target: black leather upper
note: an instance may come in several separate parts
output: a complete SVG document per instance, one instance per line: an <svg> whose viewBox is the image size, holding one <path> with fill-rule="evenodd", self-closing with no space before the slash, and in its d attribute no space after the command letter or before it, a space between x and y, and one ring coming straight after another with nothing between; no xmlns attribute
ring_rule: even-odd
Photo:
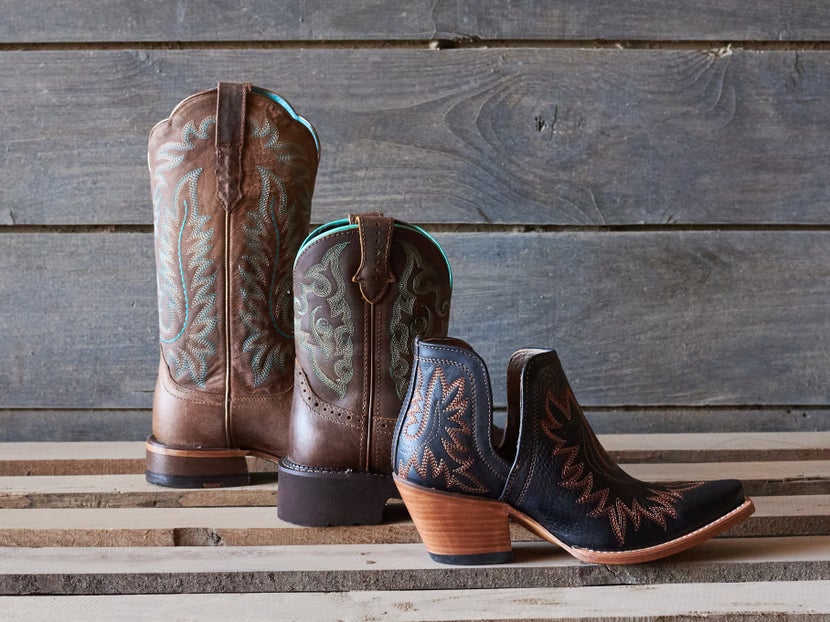
<svg viewBox="0 0 830 622"><path fill-rule="evenodd" d="M398 476L417 484L445 491L500 499L535 520L567 545L602 551L636 550L670 541L706 525L741 505L744 500L742 484L736 480L666 484L642 482L624 472L599 444L571 390L555 351L521 351L514 356L508 381L508 431L503 435L507 445L494 444L489 378L483 361L463 342L456 340L418 342L411 381L393 441L393 467Z"/></svg>
<svg viewBox="0 0 830 622"><path fill-rule="evenodd" d="M416 341L413 368L408 389L393 439L393 471L403 478L423 486L467 494L495 498L499 497L511 466L493 450L492 433L492 400L489 379L484 362L460 340L446 340Z"/></svg>

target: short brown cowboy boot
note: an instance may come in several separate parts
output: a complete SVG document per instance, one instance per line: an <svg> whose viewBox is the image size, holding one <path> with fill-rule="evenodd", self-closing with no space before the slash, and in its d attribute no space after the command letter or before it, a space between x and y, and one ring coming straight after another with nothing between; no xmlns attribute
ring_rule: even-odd
<svg viewBox="0 0 830 622"><path fill-rule="evenodd" d="M319 143L314 129L279 95L247 84L219 83L218 88L198 93L182 101L167 119L154 126L149 138L149 155L154 213L161 356L153 408L153 432L146 444L146 479L153 483L175 487L244 485L249 481L245 456L251 454L275 461L286 453L293 374L292 263L309 226L310 206L319 157Z"/></svg>
<svg viewBox="0 0 830 622"><path fill-rule="evenodd" d="M372 212L322 226L309 236L298 253L294 272L295 330L297 365L291 420L291 443L287 457L280 462L278 515L284 520L305 525L375 524L381 521L386 500L397 495L391 476L390 441L409 377L414 337L446 335L450 311L451 269L439 245L421 229Z"/></svg>
<svg viewBox="0 0 830 622"><path fill-rule="evenodd" d="M717 535L751 515L754 508L738 480L671 483L644 482L625 473L604 450L591 429L569 385L555 350L525 349L515 352L508 365L508 417L505 431L494 428L489 377L484 361L465 343L454 338L416 342L412 378L393 440L395 481L431 558L449 564L481 564L511 561L510 518L538 536L560 546L582 561L604 564L624 564L646 562L679 552Z"/></svg>

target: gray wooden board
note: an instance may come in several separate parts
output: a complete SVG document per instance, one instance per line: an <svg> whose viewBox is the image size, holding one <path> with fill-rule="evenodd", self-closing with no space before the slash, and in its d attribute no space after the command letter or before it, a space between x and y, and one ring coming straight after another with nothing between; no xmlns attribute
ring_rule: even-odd
<svg viewBox="0 0 830 622"><path fill-rule="evenodd" d="M586 415L595 432L608 434L623 433L643 434L656 433L703 433L712 431L733 432L830 431L830 409L778 408L753 409L705 408L694 409L672 408L613 410L587 410ZM11 410L0 410L0 442L131 441L144 441L151 430L151 412L147 410ZM496 413L497 420L504 421L505 413L502 409Z"/></svg>
<svg viewBox="0 0 830 622"><path fill-rule="evenodd" d="M622 463L752 462L830 460L830 431L813 432L667 434L599 434L599 441L614 459ZM144 473L145 443L138 441L77 442L51 442L40 441L0 443L0 476L52 476L75 475L131 474ZM268 462L254 458L257 467Z"/></svg>
<svg viewBox="0 0 830 622"><path fill-rule="evenodd" d="M830 409L774 407L735 409L726 408L666 409L586 410L586 415L593 429L599 433L704 433L713 431L728 432L758 432L830 430Z"/></svg>
<svg viewBox="0 0 830 622"><path fill-rule="evenodd" d="M151 432L151 411L138 409L120 410L101 409L97 410L82 409L70 410L9 409L0 411L0 442L35 442L39 441L60 442L87 441L144 441ZM827 429L830 429L830 416L828 416Z"/></svg>
<svg viewBox="0 0 830 622"><path fill-rule="evenodd" d="M749 40L796 41L827 40L830 35L830 11L824 3L808 0L781 3L771 0L753 2L705 0L691 5L681 0L666 1L648 0L621 4L612 0L589 2L566 0L553 3L523 0L509 2L461 0L414 0L403 5L395 1L340 0L335 3L253 0L230 3L193 2L179 3L92 0L86 2L30 0L23 10L19 2L4 0L0 5L4 20L0 24L0 42L263 41L481 39L538 39L559 40L580 39Z"/></svg>
<svg viewBox="0 0 830 622"><path fill-rule="evenodd" d="M171 488L146 483L143 473L104 475L30 476L0 476L0 508L167 507L236 506L272 506L279 501L275 473L254 473L252 486L223 488L218 490ZM772 462L624 464L623 468L635 477L647 481L668 482L690 480L709 481L729 477L742 480L746 494L752 495L830 495L830 461L804 461Z"/></svg>
<svg viewBox="0 0 830 622"><path fill-rule="evenodd" d="M556 346L579 400L593 406L647 405L828 404L830 365L830 234L822 232L774 232L683 232L619 233L613 232L498 234L439 234L456 274L450 333L468 340L490 364L496 403L504 404L504 368L514 348ZM0 323L6 332L0 343L0 408L148 408L151 402L157 363L156 307L151 235L147 234L34 234L4 235L0 266Z"/></svg>
<svg viewBox="0 0 830 622"><path fill-rule="evenodd" d="M301 527L278 519L273 497L265 507L137 507L143 495L126 490L122 507L92 508L62 507L56 502L46 508L0 509L0 547L111 546L231 546L372 544L391 544L421 542L418 534L401 501L389 503L382 524L371 526ZM830 533L830 495L799 495L795 496L753 497L756 507L754 515L722 535L725 537L753 537L823 535ZM511 523L511 539L515 542L540 540L517 524ZM195 506L222 500L222 494L209 495L206 490L200 501L195 497L200 493L191 493L191 501Z"/></svg>
<svg viewBox="0 0 830 622"><path fill-rule="evenodd" d="M713 583L636 586L602 586L574 588L508 588L487 590L359 591L345 593L134 595L110 596L52 596L0 597L0 606L7 622L30 620L63 622L68 619L123 620L125 611L139 619L256 622L274 618L277 611L280 620L312 621L393 619L399 622L435 620L560 620L592 622L615 622L636 620L640 622L681 622L705 617L708 622L757 622L785 619L789 622L825 622L830 614L830 581L784 581L780 582Z"/></svg>
<svg viewBox="0 0 830 622"><path fill-rule="evenodd" d="M514 563L488 566L445 566L432 561L421 544L244 547L136 547L0 549L0 594L76 594L209 593L347 591L351 590L442 589L528 587L568 587L602 585L818 580L830 580L830 536L811 537L715 539L663 561L629 566L588 565L578 561L549 543L518 543L514 545Z"/></svg>
<svg viewBox="0 0 830 622"><path fill-rule="evenodd" d="M722 55L704 50L528 49L460 50L362 49L79 50L4 52L0 66L0 89L5 95L0 117L0 224L150 224L152 220L146 157L147 132L180 100L223 79L247 80L278 90L319 129L323 152L312 211L315 222L343 217L346 213L379 209L414 222L526 225L827 224L830 193L825 164L830 156L830 51L730 51Z"/></svg>

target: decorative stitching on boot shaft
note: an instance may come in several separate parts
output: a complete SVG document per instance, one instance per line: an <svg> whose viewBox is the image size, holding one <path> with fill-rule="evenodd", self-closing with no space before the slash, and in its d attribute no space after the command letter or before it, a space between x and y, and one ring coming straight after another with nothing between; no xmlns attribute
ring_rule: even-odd
<svg viewBox="0 0 830 622"><path fill-rule="evenodd" d="M397 474L405 480L413 469L426 485L438 484L445 490L485 495L489 490L470 470L476 465L477 456L472 450L474 445L473 432L469 422L471 403L464 374L449 382L440 366L435 368L425 386L422 369L419 365L416 372L416 387L412 399L406 412L401 434L409 443L409 454L405 461L399 458ZM428 418L437 418L436 443L421 438L429 427Z"/></svg>
<svg viewBox="0 0 830 622"><path fill-rule="evenodd" d="M346 282L339 263L340 255L350 242L345 242L334 245L326 251L320 262L309 267L302 278L294 285L299 291L294 300L295 317L294 323L297 340L308 353L314 375L342 399L346 394L349 383L354 375L353 357L354 351L353 341L354 327L351 311L346 298ZM312 303L313 298L323 301L328 308L327 314L322 304ZM339 319L340 325L333 324Z"/></svg>
<svg viewBox="0 0 830 622"><path fill-rule="evenodd" d="M290 277L290 269L282 259L281 233L291 224L285 221L289 211L287 192L284 182L270 171L262 167L257 167L261 181L261 190L258 208L247 211L247 221L243 226L247 250L239 267L242 284L240 288L240 319L249 333L242 343L242 351L251 354L250 365L253 372L253 385L258 386L264 384L275 370L285 371L293 360L293 332L280 325L277 316L283 319L285 307L291 308L290 297L290 281L286 284L286 276ZM273 256L269 256L269 246L274 242Z"/></svg>
<svg viewBox="0 0 830 622"><path fill-rule="evenodd" d="M266 117L261 122L249 117L250 137L259 140L260 149L268 150L269 161L280 174L265 166L255 166L261 183L257 208L245 209L245 221L242 226L245 252L238 267L241 279L239 317L247 333L241 343L241 350L248 354L253 386L261 386L268 383L277 373L282 378L294 364L292 269L294 256L308 229L300 223L307 223L312 191L314 165L296 142L280 140L279 128Z"/></svg>
<svg viewBox="0 0 830 622"><path fill-rule="evenodd" d="M168 186L167 173L183 164L187 152L196 149L196 140L203 141L210 139L209 129L215 122L215 117L209 116L202 120L198 128L192 120L182 129L180 142L167 142L158 150L154 175L155 184L153 197L155 226L157 234L157 283L159 294L159 316L160 338L165 359L178 380L188 375L197 386L205 386L208 369L208 359L216 354L217 350L214 332L218 325L218 314L216 306L216 270L212 258L214 229L208 226L211 217L200 212L197 185L202 169L198 168L183 173L179 178L171 197L165 198ZM192 271L192 277L188 280L185 269Z"/></svg>
<svg viewBox="0 0 830 622"><path fill-rule="evenodd" d="M450 298L442 298L443 283L434 265L429 264L415 246L408 242L401 241L400 245L404 252L407 261L398 281L398 294L393 304L389 327L391 361L389 371L397 396L402 400L406 391L411 368L412 346L415 339L438 334L446 334L450 305ZM433 294L432 298L421 303L416 311L415 307L416 299Z"/></svg>

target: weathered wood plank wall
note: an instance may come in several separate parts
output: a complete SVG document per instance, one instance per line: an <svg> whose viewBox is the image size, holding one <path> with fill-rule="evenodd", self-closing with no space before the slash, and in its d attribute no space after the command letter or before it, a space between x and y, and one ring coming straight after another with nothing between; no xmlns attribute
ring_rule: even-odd
<svg viewBox="0 0 830 622"><path fill-rule="evenodd" d="M151 220L145 148L148 130L185 96L222 80L248 80L279 91L316 125L324 147L312 217L318 223L355 211L378 208L436 231L457 273L452 333L471 341L492 365L497 403L503 403L503 368L512 349L528 345L555 345L592 419L602 431L710 431L830 429L830 111L830 8L819 2L650 2L446 2L257 2L16 2L0 0L0 268L0 440L139 439L147 432L157 354Z"/></svg>

